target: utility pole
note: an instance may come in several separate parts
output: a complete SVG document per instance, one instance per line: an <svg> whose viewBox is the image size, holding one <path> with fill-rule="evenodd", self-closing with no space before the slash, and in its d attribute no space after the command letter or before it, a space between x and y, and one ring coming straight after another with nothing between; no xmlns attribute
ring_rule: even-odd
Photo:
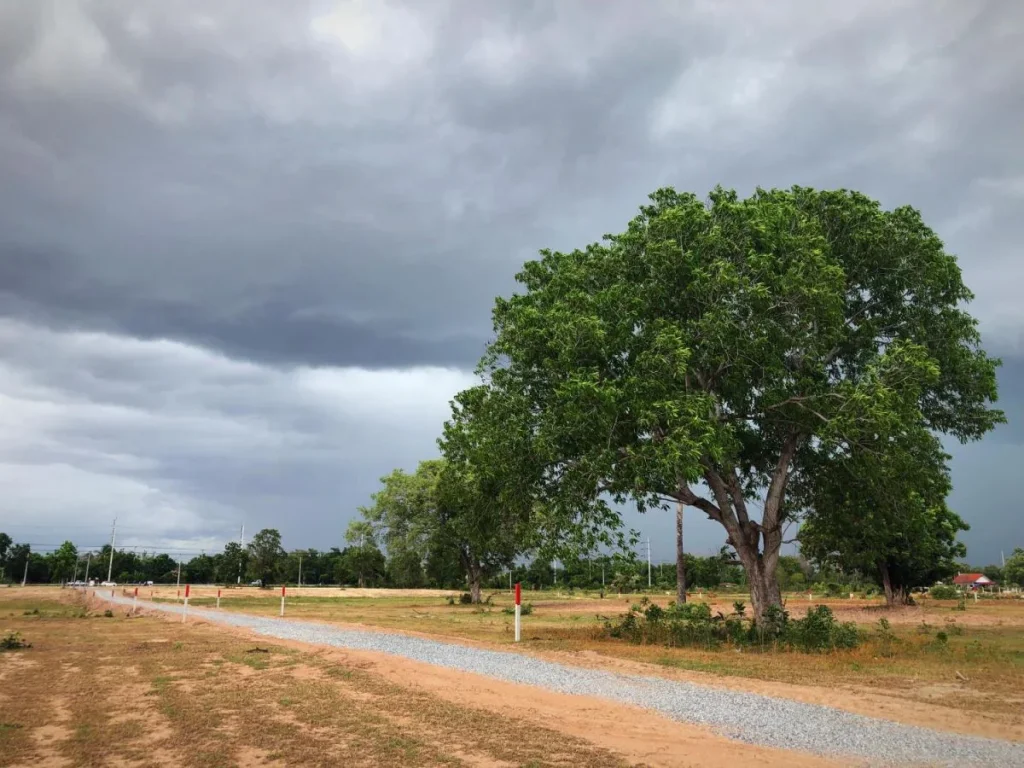
<svg viewBox="0 0 1024 768"><path fill-rule="evenodd" d="M1002 567L1005 568L1005 555L1003 551L1001 549L1001 555Z"/></svg>
<svg viewBox="0 0 1024 768"><path fill-rule="evenodd" d="M88 576L89 572L89 568L91 563L91 551L87 556L87 563L84 580L85 582L85 586L89 586L89 580Z"/></svg>
<svg viewBox="0 0 1024 768"><path fill-rule="evenodd" d="M244 551L244 524L242 523L240 531L240 537L239 541L240 549ZM240 585L242 572L242 559L240 555L239 566L239 570L236 583Z"/></svg>
<svg viewBox="0 0 1024 768"><path fill-rule="evenodd" d="M302 553L300 552L298 556L298 587L302 587Z"/></svg>
<svg viewBox="0 0 1024 768"><path fill-rule="evenodd" d="M26 555L26 559L22 583L22 587L25 587L27 582L27 575L31 552Z"/></svg>
<svg viewBox="0 0 1024 768"><path fill-rule="evenodd" d="M112 577L112 568L114 552L116 525L117 516L115 516L112 527L111 546L110 556L108 568L108 574L107 581L110 582Z"/></svg>
<svg viewBox="0 0 1024 768"><path fill-rule="evenodd" d="M177 561L177 581L176 588L180 589L181 564L180 555Z"/></svg>
<svg viewBox="0 0 1024 768"><path fill-rule="evenodd" d="M651 542L649 536L647 540L648 558L648 586L650 589L652 585L651 566Z"/></svg>

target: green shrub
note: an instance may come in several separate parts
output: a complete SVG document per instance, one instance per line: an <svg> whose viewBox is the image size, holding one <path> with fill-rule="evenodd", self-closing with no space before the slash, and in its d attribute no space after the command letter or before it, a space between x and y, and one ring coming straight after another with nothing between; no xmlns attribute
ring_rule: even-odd
<svg viewBox="0 0 1024 768"><path fill-rule="evenodd" d="M464 605L472 604L472 597L470 593L462 593L459 598L459 603Z"/></svg>
<svg viewBox="0 0 1024 768"><path fill-rule="evenodd" d="M524 616L532 614L533 608L532 603L525 603L520 606L520 614ZM513 606L508 606L502 609L503 614L514 615L515 611Z"/></svg>
<svg viewBox="0 0 1024 768"><path fill-rule="evenodd" d="M671 647L694 646L710 649L726 645L739 648L757 647L761 650L787 648L808 652L818 652L856 647L861 639L854 623L838 623L828 606L816 606L804 619L790 620L788 613L779 606L769 606L759 622L747 618L743 603L735 603L733 613L726 615L720 612L713 614L708 603L671 604L667 610L645 601L633 607L616 621L605 620L605 631L611 637L639 644L659 644Z"/></svg>
<svg viewBox="0 0 1024 768"><path fill-rule="evenodd" d="M32 646L25 642L20 634L15 631L10 631L2 638L0 638L0 650L15 650L29 648Z"/></svg>
<svg viewBox="0 0 1024 768"><path fill-rule="evenodd" d="M932 587L929 591L930 597L941 600L957 600L960 595L959 591L952 586L939 584Z"/></svg>

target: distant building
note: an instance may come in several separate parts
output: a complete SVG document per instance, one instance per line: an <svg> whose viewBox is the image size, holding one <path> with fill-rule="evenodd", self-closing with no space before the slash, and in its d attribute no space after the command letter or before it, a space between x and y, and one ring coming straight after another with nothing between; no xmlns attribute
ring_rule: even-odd
<svg viewBox="0 0 1024 768"><path fill-rule="evenodd" d="M966 573L964 574L958 574L953 580L954 585L963 589L969 589L973 590L990 588L996 584L982 573Z"/></svg>

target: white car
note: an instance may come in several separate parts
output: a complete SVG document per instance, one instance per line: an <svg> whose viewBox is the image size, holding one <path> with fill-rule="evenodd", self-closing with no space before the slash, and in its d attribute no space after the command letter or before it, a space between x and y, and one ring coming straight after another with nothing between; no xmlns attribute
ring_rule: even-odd
<svg viewBox="0 0 1024 768"><path fill-rule="evenodd" d="M105 581L101 582L100 586L105 587L115 587L117 586L116 582L110 581Z"/></svg>

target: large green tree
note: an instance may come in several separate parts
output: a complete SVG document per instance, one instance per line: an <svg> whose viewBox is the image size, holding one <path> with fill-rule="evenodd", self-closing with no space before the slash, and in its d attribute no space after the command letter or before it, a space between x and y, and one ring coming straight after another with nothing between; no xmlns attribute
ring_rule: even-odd
<svg viewBox="0 0 1024 768"><path fill-rule="evenodd" d="M857 446L851 454L833 457L799 477L793 486L793 499L806 505L806 516L799 534L802 552L820 563L871 576L883 589L889 606L907 603L912 588L930 585L957 572L957 559L965 556L966 548L957 539L957 534L968 527L945 503L952 486L947 465L950 457L943 452L937 438L919 425L889 439Z"/></svg>
<svg viewBox="0 0 1024 768"><path fill-rule="evenodd" d="M530 459L513 469L531 481L547 504L576 507L603 499L633 500L642 508L691 505L722 526L747 575L755 615L781 600L777 570L785 529L795 510L787 501L787 486L797 473L912 423L965 440L977 439L1003 418L990 404L996 397L995 361L982 351L975 320L962 308L972 298L954 258L912 207L887 210L858 192L794 189L760 190L747 199L717 187L706 200L670 189L658 190L623 232L571 253L546 251L517 275L523 292L495 302L495 336L480 369L513 418L513 436L521 435L520 421L529 421Z"/></svg>
<svg viewBox="0 0 1024 768"><path fill-rule="evenodd" d="M254 536L248 546L249 564L250 574L261 581L264 586L273 582L285 557L285 553L281 544L281 533L275 529L263 529Z"/></svg>
<svg viewBox="0 0 1024 768"><path fill-rule="evenodd" d="M4 532L0 532L0 582L6 580L6 571L10 548L13 542L10 536Z"/></svg>
<svg viewBox="0 0 1024 768"><path fill-rule="evenodd" d="M1010 557L1006 558L1005 564L1003 568L1003 575L1006 585L1020 587L1024 587L1024 549L1019 548L1015 548Z"/></svg>
<svg viewBox="0 0 1024 768"><path fill-rule="evenodd" d="M56 580L71 580L78 560L78 554L77 549L73 543L69 541L65 541L62 545L49 556L50 564L50 578Z"/></svg>
<svg viewBox="0 0 1024 768"><path fill-rule="evenodd" d="M386 569L386 561L377 544L376 533L372 524L365 520L351 520L346 531L345 538L350 545L343 553L343 559L346 570L355 576L359 588L372 584L377 584L383 579Z"/></svg>

